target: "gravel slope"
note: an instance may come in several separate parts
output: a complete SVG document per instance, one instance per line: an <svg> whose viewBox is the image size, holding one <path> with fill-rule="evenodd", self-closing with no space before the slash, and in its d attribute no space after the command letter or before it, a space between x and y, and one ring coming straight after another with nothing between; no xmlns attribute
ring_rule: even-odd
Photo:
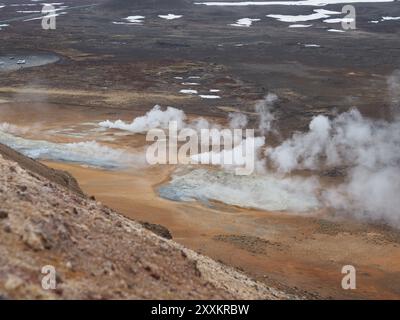
<svg viewBox="0 0 400 320"><path fill-rule="evenodd" d="M36 173L22 168L18 163L0 157L0 294L1 298L32 299L284 299L294 297L265 286L230 268L185 248L173 241L162 238L143 228L141 224L127 219L96 201L80 195ZM41 286L42 277L41 270L44 265L53 265L57 273L57 290L43 290Z"/></svg>

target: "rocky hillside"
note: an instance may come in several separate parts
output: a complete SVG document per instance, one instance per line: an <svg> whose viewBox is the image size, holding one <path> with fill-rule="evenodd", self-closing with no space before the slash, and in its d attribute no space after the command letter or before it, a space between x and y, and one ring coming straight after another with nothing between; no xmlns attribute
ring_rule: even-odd
<svg viewBox="0 0 400 320"><path fill-rule="evenodd" d="M10 155L7 160L0 154L0 294L1 298L34 299L235 299L284 299L293 297L253 281L241 273L185 248L174 242L156 235L139 224L122 216L98 202L83 195L75 184L70 189L63 179L59 180L59 174L18 154L19 163L13 161ZM55 266L57 286L55 290L44 290L41 285L43 275L40 270L47 265ZM26 162L30 163L32 167L22 166Z"/></svg>

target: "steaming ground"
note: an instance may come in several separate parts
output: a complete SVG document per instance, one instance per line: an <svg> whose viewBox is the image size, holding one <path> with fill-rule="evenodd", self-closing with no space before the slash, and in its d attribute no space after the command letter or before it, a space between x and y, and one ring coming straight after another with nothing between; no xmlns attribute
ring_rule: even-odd
<svg viewBox="0 0 400 320"><path fill-rule="evenodd" d="M256 173L247 178L216 170L193 171L182 175L175 175L169 185L160 189L161 196L174 200L185 201L196 199L201 200L215 200L229 204L272 211L279 210L302 212L324 207L331 208L337 213L346 213L358 218L387 223L396 227L400 227L400 199L396 196L400 191L400 148L400 125L397 114L397 105L393 108L390 121L384 120L373 120L363 117L358 110L354 109L331 118L322 115L314 117L310 123L308 132L296 133L290 138L273 147L268 144L268 135L280 135L274 127L275 116L271 110L278 97L270 93L254 107L258 115L258 132L267 136L266 145L264 138L259 137L255 146L258 157L256 161ZM186 116L181 110L169 107L164 112L157 106L144 116L135 119L130 124L119 120L114 122L107 121L101 122L100 126L119 129L137 133L153 128L165 129L170 120L177 121L179 128L194 126L185 122ZM209 152L192 156L193 161L200 164L213 164L227 170L221 160L226 153L234 153L234 164L242 165L243 159L237 160L246 152L242 144L236 150L222 150L220 154ZM319 182L319 173L324 170L331 170L337 168L345 168L344 181L337 185L323 188ZM237 113L229 116L231 128L243 127L248 123L245 114ZM197 121L196 129L210 128L210 123L204 119ZM296 171L308 171L308 177L296 176ZM397 84L390 78L389 86L393 89ZM392 97L395 105L397 97Z"/></svg>
<svg viewBox="0 0 400 320"><path fill-rule="evenodd" d="M280 134L276 123L275 104L279 102L280 96L271 94L253 107L259 121L252 122L245 113L235 112L227 116L224 122L190 115L177 108L155 107L145 112L124 111L109 118L109 110L90 110L70 106L64 110L57 106L52 106L44 113L23 114L15 104L2 113L2 119L8 122L1 125L1 139L33 157L58 161L45 162L53 167L70 171L77 177L85 191L131 217L162 223L172 230L177 241L243 268L255 276L263 278L267 270L276 270L285 261L296 267L290 271L274 272L270 276L278 287L288 283L311 290L321 281L326 284L319 291L325 295L342 296L342 292L331 291L337 278L326 276L326 270L331 270L332 276L349 256L338 247L351 243L354 263L371 276L361 281L371 281L370 291L357 291L360 296L375 296L375 292L382 292L379 272L370 266L376 264L389 275L398 269L391 259L396 252L394 231L382 231L381 227L359 225L350 217L355 217L355 212L335 210L337 218L347 215L346 220L325 220L333 217L325 210L328 205L321 191L335 190L343 183L347 184L344 177L332 178L328 184L320 174L330 169L324 156L315 156L317 160L310 170L294 170L313 163L299 158L287 172L279 168L269 155L287 145L305 145L315 129L327 131L332 137L355 120L362 127L366 126L385 131L396 125L396 121L370 120L353 111L331 118L314 117L309 130L288 139L279 138ZM188 127L196 131L202 128L254 127L261 142L257 170L252 176L235 176L231 168L216 164L212 166L201 165L183 166L148 166L132 168L132 160L135 165L143 158L146 142L140 128L165 127L165 119L180 120L182 128ZM108 124L121 123L121 128L109 128L99 125L108 119ZM321 153L326 142L319 132L320 142L317 150ZM348 171L356 156L346 163ZM392 222L388 216L384 216L383 224ZM317 232L310 238L309 234L311 226ZM319 267L325 271L323 276L318 274ZM45 115L54 121L44 122ZM232 256L238 257L233 262Z"/></svg>
<svg viewBox="0 0 400 320"><path fill-rule="evenodd" d="M324 168L347 167L345 182L336 187L322 191L325 204L336 209L352 213L357 217L386 222L398 227L400 222L399 200L396 196L400 191L400 166L400 123L395 120L391 122L380 120L373 121L365 118L356 110L352 110L331 120L323 116L316 116L310 124L310 131L302 134L297 134L277 147L268 149L265 153L279 172L289 173L295 170L320 170Z"/></svg>
<svg viewBox="0 0 400 320"><path fill-rule="evenodd" d="M232 173L221 171L217 171L202 169L195 169L185 174L178 172L174 173L170 182L166 185L159 188L159 195L167 199L178 201L199 201L210 207L210 201L216 201L227 204L245 208L252 208L269 211L310 212L319 208L320 204L315 193L315 186L316 182L312 179L290 178L284 178L270 174L266 175L237 176Z"/></svg>
<svg viewBox="0 0 400 320"><path fill-rule="evenodd" d="M30 20L31 11L39 11L41 4L36 2L24 7L25 0L14 0L18 7L6 3L0 8L1 62L14 67L0 78L0 120L4 141L50 165L73 173L85 191L129 217L166 225L177 241L226 263L243 269L264 282L300 288L324 297L381 298L399 298L400 260L398 218L398 130L393 114L400 96L398 73L392 73L400 65L399 46L399 2L354 2L357 12L357 30L342 32L340 24L342 3L331 1L320 9L311 1L258 6L198 5L190 0L163 0L141 1L97 0L98 5L84 10L60 9L68 14L57 16L57 29L50 32L41 28L40 20ZM141 166L147 144L143 133L150 127L166 128L167 116L196 132L202 128L255 128L259 145L256 170L250 177L233 176L235 167L221 165L218 157L212 166L203 164L211 155L205 152L192 157L200 164L189 166ZM358 290L344 293L340 286L340 269L345 263L357 266ZM40 54L58 58L30 68L31 57ZM74 0L74 5L88 5L88 0ZM23 16L23 20L5 21L17 16ZM26 59L26 65L17 65L18 59ZM213 188L206 188L212 180Z"/></svg>
<svg viewBox="0 0 400 320"><path fill-rule="evenodd" d="M91 141L70 143L55 143L41 140L27 139L12 135L0 130L0 142L22 153L31 158L45 160L61 161L108 169L120 169L137 165L139 158L132 154L121 149L111 148L100 144L95 141ZM144 166L144 157L140 160Z"/></svg>
<svg viewBox="0 0 400 320"><path fill-rule="evenodd" d="M250 138L244 140L232 149L199 153L191 156L192 164L216 166L213 168L194 169L174 174L170 182L158 190L163 198L178 201L189 201L198 200L206 204L210 201L217 201L231 205L270 211L311 212L327 207L335 214L345 214L361 219L389 224L396 227L400 227L400 200L396 195L400 193L400 142L400 126L397 108L398 73L394 73L388 84L393 95L393 106L390 120L374 120L363 117L358 110L354 109L331 118L321 115L314 117L310 123L308 131L295 133L291 137L272 146L268 138L281 136L275 125L275 116L272 110L279 97L271 93L253 107L258 117L256 132L260 135L252 140L256 149L255 172L245 177L235 175L233 170L245 163L246 146ZM29 131L28 128L3 123L0 127L0 138L3 143L33 158L47 160L63 161L108 169L122 169L145 164L145 150L126 150L92 140L61 143L18 137ZM173 107L163 108L157 105L142 116L134 118L131 123L120 120L113 121L107 120L98 123L98 128L87 129L94 134L112 130L115 139L121 131L134 135L142 135L151 129L167 129L170 122L176 121L178 129L190 129L199 135L202 129L222 129L221 125L203 118L189 119L183 111ZM332 185L323 185L320 180L321 172L342 168L343 180ZM228 127L234 129L249 127L247 116L241 113L230 113L227 120ZM221 160L233 153L234 165L225 165ZM92 126L97 123L81 123Z"/></svg>

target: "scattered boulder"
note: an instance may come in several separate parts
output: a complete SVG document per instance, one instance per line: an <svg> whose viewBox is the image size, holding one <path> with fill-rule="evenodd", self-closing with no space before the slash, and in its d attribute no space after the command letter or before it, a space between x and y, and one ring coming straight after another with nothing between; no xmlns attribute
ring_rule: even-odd
<svg viewBox="0 0 400 320"><path fill-rule="evenodd" d="M139 222L142 226L148 230L149 230L161 237L165 238L166 239L171 239L173 238L170 232L166 227L162 226L163 225L148 223L150 222L139 221Z"/></svg>
<svg viewBox="0 0 400 320"><path fill-rule="evenodd" d="M8 218L8 212L4 210L0 210L0 219L4 219Z"/></svg>

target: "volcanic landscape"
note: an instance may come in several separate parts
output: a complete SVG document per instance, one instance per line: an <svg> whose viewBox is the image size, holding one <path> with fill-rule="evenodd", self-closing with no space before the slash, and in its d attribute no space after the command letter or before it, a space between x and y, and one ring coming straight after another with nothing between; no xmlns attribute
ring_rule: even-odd
<svg viewBox="0 0 400 320"><path fill-rule="evenodd" d="M56 9L56 30L44 30L41 23L43 3L32 0L0 0L0 142L51 168L69 172L77 181L83 192L129 219L165 226L171 234L173 241L245 274L252 279L293 296L314 299L400 299L400 67L400 6L398 1L370 0L241 1L155 0L68 0L53 4ZM144 156L149 143L145 139L147 129L164 128L167 120L174 120L191 129L241 127L255 130L259 144L256 170L251 176L237 176L224 166L201 164L148 165ZM357 289L342 289L342 268L351 264L357 271ZM341 23L345 14L341 10L346 3L355 7L357 29L343 30Z"/></svg>

